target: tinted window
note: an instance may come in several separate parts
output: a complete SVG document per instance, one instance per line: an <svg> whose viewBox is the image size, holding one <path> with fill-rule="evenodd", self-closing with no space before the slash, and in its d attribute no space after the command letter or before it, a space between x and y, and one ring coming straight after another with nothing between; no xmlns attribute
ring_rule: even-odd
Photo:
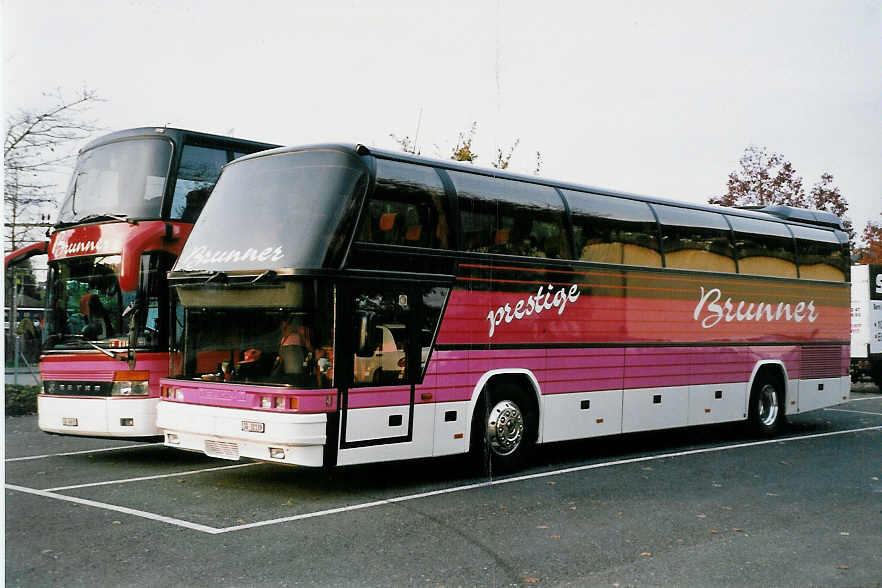
<svg viewBox="0 0 882 588"><path fill-rule="evenodd" d="M736 271L733 249L731 243L729 227L722 215L716 213L662 205L653 205L659 217L662 227L662 245L665 257L665 263L667 267L732 273Z"/></svg>
<svg viewBox="0 0 882 588"><path fill-rule="evenodd" d="M785 224L734 216L727 216L733 228L739 273L746 274L786 277L797 277L793 237Z"/></svg>
<svg viewBox="0 0 882 588"><path fill-rule="evenodd" d="M648 205L642 202L594 194L569 191L563 191L571 210L576 251L580 260L608 263L661 267L662 259L659 251L657 222Z"/></svg>
<svg viewBox="0 0 882 588"><path fill-rule="evenodd" d="M171 217L190 222L195 222L220 174L221 169L228 160L227 150L191 145L184 145L172 202Z"/></svg>
<svg viewBox="0 0 882 588"><path fill-rule="evenodd" d="M79 155L74 173L65 199L59 211L58 221L66 223L85 221L105 215L123 215L132 218L159 218L172 151L172 143L164 139L139 139L118 141L96 147L83 152Z"/></svg>
<svg viewBox="0 0 882 588"><path fill-rule="evenodd" d="M336 261L355 229L352 223L366 183L364 164L355 156L332 150L317 150L274 154L243 160L227 167L192 232L176 265L175 270L215 270L319 267Z"/></svg>
<svg viewBox="0 0 882 588"><path fill-rule="evenodd" d="M483 253L496 253L557 259L570 257L564 221L565 217L563 203L555 190L549 187L497 178L492 178L466 173L449 171L457 192L463 232L463 246L465 250Z"/></svg>
<svg viewBox="0 0 882 588"><path fill-rule="evenodd" d="M847 267L847 258L843 256L841 243L832 231L792 225L791 228L796 238L800 278L833 281L845 281Z"/></svg>
<svg viewBox="0 0 882 588"><path fill-rule="evenodd" d="M363 215L358 233L358 240L369 242L446 249L451 247L451 237L449 227L449 213L444 188L436 171L430 167L400 162L377 160L377 183Z"/></svg>

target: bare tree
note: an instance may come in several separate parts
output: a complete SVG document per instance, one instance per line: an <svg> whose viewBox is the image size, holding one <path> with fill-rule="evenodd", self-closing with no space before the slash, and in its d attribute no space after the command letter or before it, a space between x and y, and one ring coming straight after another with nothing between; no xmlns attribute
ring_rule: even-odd
<svg viewBox="0 0 882 588"><path fill-rule="evenodd" d="M399 145L402 151L413 154L419 155L416 145L414 140L407 136L400 137L394 133L390 133L390 137Z"/></svg>
<svg viewBox="0 0 882 588"><path fill-rule="evenodd" d="M467 130L458 133L457 141L450 152L450 159L457 161L475 163L479 157L473 146L478 127L477 121L473 121ZM516 137L512 144L507 148L497 147L495 159L490 163L495 169L508 169L513 154L521 141ZM390 137L398 144L402 151L418 155L420 153L415 140L408 136L399 136L391 132ZM538 175L541 165L541 153L536 151L536 165L534 173ZM438 158L443 157L441 148L436 143L435 150Z"/></svg>
<svg viewBox="0 0 882 588"><path fill-rule="evenodd" d="M514 151L519 143L519 139L515 139L513 143L505 153L502 148L497 148L497 155L496 160L491 164L498 169L507 169Z"/></svg>
<svg viewBox="0 0 882 588"><path fill-rule="evenodd" d="M43 94L51 100L51 106L45 110L21 109L7 116L4 150L4 160L6 179L4 186L4 202L5 212L4 237L10 251L31 240L37 229L46 226L52 205L56 203L58 195L52 191L56 184L48 179L47 174L60 171L72 156L69 147L74 143L82 141L99 128L94 121L85 119L84 114L94 103L100 100L94 90L84 89L72 98L66 98L60 90Z"/></svg>

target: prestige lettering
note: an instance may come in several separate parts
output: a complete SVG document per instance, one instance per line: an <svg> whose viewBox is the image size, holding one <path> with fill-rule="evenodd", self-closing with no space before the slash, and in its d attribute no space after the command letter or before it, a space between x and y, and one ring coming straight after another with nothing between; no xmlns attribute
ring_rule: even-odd
<svg viewBox="0 0 882 588"><path fill-rule="evenodd" d="M728 322L761 321L771 322L776 321L794 321L798 323L806 320L811 323L815 322L819 316L813 301L800 301L795 304L781 302L777 303L735 301L730 297L721 302L723 294L719 288L713 288L706 291L702 285L700 291L700 299L694 310L693 317L705 329L712 328L722 321Z"/></svg>
<svg viewBox="0 0 882 588"><path fill-rule="evenodd" d="M254 261L280 261L284 256L283 250L281 246L269 247L259 250L253 248L249 248L244 251L236 250L209 250L206 246L201 246L187 256L185 264L195 263L208 265L231 262Z"/></svg>
<svg viewBox="0 0 882 588"><path fill-rule="evenodd" d="M537 315L546 310L558 309L557 314L562 315L568 303L576 303L581 293L576 283L569 286L569 292L564 286L556 290L550 283L546 292L544 286L540 287L536 295L519 300L513 305L509 303L488 312L487 318L489 322L489 338L493 337L496 327L504 323L508 324L515 320L520 320L535 313Z"/></svg>

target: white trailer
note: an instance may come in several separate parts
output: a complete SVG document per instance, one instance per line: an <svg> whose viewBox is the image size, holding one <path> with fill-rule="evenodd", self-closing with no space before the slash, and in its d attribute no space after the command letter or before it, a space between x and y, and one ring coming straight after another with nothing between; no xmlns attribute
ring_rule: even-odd
<svg viewBox="0 0 882 588"><path fill-rule="evenodd" d="M882 389L882 264L851 266L851 373L853 381L857 381L867 375Z"/></svg>

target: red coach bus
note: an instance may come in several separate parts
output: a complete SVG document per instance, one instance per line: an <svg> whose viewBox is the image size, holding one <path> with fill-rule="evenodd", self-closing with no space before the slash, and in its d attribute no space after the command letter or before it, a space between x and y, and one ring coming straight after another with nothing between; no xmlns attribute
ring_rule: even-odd
<svg viewBox="0 0 882 588"><path fill-rule="evenodd" d="M222 166L237 157L276 146L250 141L170 128L140 128L111 133L90 143L79 152L75 170L48 242L47 306L40 366L43 390L38 397L38 425L46 432L93 436L138 437L157 435L155 414L160 378L168 373L169 312L166 274L171 268L218 177Z"/></svg>
<svg viewBox="0 0 882 588"><path fill-rule="evenodd" d="M782 207L748 210L711 207L631 195L356 146L326 145L274 150L246 157L226 167L213 195L170 275L180 325L173 343L171 376L163 381L157 417L167 445L229 459L247 457L290 464L341 465L472 452L489 457L494 468L515 469L535 444L616 434L742 420L764 437L778 432L786 416L842 402L848 397L849 327L848 240L839 219L828 213Z"/></svg>

